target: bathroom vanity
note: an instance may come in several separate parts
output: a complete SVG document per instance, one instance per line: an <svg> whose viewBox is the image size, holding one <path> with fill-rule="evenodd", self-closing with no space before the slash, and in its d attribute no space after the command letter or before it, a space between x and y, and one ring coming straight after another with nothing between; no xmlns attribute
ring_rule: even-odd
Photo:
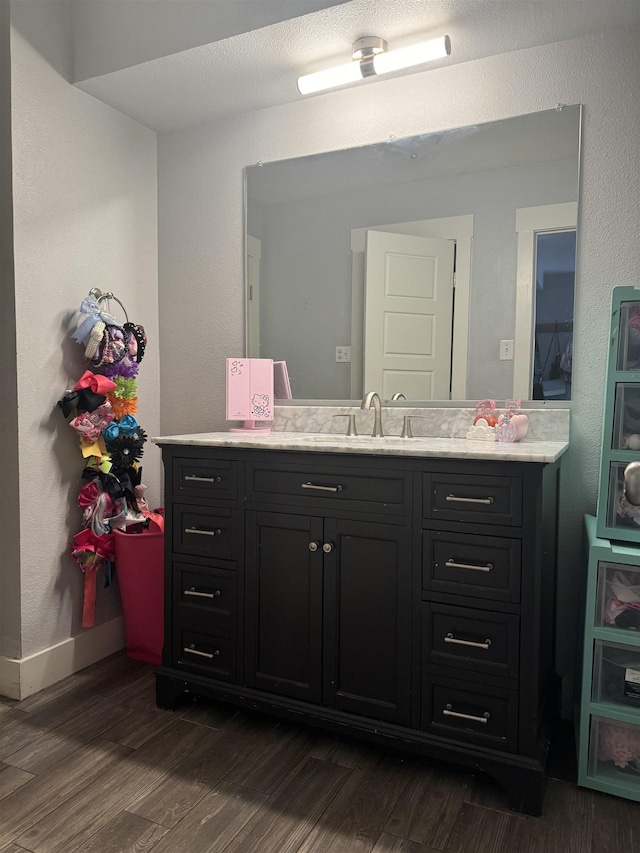
<svg viewBox="0 0 640 853"><path fill-rule="evenodd" d="M162 666L157 670L157 705L173 710L185 693L208 697L484 771L500 781L513 808L534 815L541 811L549 723L557 698L553 661L559 461L567 443L559 441L507 445L451 439L380 439L277 433L261 437L216 433L158 438L164 458L166 518L165 637Z"/></svg>

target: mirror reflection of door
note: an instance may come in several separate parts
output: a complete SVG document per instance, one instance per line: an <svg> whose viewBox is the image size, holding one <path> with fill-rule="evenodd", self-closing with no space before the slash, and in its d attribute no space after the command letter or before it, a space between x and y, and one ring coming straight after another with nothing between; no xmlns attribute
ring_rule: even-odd
<svg viewBox="0 0 640 853"><path fill-rule="evenodd" d="M449 397L451 382L454 246L452 241L368 230L366 243L364 391L377 390L388 400L395 393L403 393L407 399L420 400L445 399Z"/></svg>

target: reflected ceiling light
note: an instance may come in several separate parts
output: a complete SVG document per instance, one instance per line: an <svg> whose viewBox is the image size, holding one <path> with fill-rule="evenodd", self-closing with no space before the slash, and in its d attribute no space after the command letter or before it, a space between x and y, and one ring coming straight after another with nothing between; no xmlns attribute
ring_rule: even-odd
<svg viewBox="0 0 640 853"><path fill-rule="evenodd" d="M363 79L420 65L450 55L451 47L449 36L443 36L408 47L387 52L387 42L382 38L370 36L358 39L353 45L352 62L325 70L299 77L297 83L299 92L304 95L357 82Z"/></svg>

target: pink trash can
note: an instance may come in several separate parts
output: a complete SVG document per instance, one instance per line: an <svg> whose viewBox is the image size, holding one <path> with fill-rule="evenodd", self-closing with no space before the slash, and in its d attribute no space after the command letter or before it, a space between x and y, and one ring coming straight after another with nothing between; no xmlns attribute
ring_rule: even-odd
<svg viewBox="0 0 640 853"><path fill-rule="evenodd" d="M129 657L156 665L161 664L164 628L163 589L164 533L157 524L152 524L149 528L139 533L125 533L115 530L115 559L116 575L121 594L127 645L127 653Z"/></svg>

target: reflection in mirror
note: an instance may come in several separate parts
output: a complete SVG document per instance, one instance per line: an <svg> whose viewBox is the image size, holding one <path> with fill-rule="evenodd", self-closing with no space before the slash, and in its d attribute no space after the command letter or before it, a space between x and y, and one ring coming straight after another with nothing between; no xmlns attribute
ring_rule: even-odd
<svg viewBox="0 0 640 853"><path fill-rule="evenodd" d="M564 231L541 232L536 235L536 252L534 352L533 399L567 400L571 398L572 357L573 343L573 318L576 242L576 229Z"/></svg>
<svg viewBox="0 0 640 853"><path fill-rule="evenodd" d="M369 390L378 390L387 401L396 393L411 401L523 398L570 399L571 348L579 171L580 105L495 122L340 151L246 167L246 217L247 356L286 361L294 399L358 400Z"/></svg>

